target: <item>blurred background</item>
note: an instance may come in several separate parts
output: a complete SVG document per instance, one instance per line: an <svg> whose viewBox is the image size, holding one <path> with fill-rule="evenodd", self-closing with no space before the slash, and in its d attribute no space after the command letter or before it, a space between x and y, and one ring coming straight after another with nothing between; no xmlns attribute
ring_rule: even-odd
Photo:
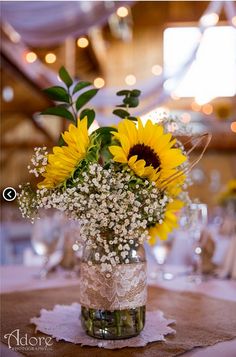
<svg viewBox="0 0 236 357"><path fill-rule="evenodd" d="M193 184L190 188L190 196L197 199L208 207L208 224L221 225L223 220L222 207L219 202L219 193L229 187L229 182L236 177L236 20L235 1L110 1L20 2L1 2L1 192L5 187L12 186L17 190L19 184L32 180L28 173L27 167L35 146L46 146L50 148L57 143L60 132L66 129L66 121L60 118L39 115L41 111L52 105L41 90L49 86L60 84L57 74L60 67L64 65L74 78L92 81L95 87L102 89L91 104L97 111L96 126L108 125L118 122L112 114L112 108L118 102L115 93L120 89L138 88L142 91L140 107L133 114L141 116L144 122L148 117L154 119L163 115L177 115L181 124L193 135L208 132L212 134L212 140L203 158L192 171L191 176ZM1 264L37 264L35 253L43 255L30 244L34 227L20 217L16 202L5 202L1 195L2 204L1 227ZM193 159L199 156L203 143L192 154ZM236 187L232 186L232 196ZM74 245L74 252L78 248Z"/></svg>

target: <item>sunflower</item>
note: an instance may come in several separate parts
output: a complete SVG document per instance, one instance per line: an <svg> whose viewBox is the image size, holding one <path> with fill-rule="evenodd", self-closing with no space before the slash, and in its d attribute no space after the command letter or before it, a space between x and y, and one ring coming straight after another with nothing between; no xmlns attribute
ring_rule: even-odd
<svg viewBox="0 0 236 357"><path fill-rule="evenodd" d="M62 136L67 145L60 147L57 146L53 148L53 154L48 154L48 163L46 167L46 171L41 175L44 176L44 180L38 184L38 188L53 188L58 186L71 176L78 165L85 157L89 146L89 137L87 127L87 116L82 120L78 120L77 127L71 124L67 132L66 130Z"/></svg>
<svg viewBox="0 0 236 357"><path fill-rule="evenodd" d="M163 223L159 224L156 224L156 225L149 228L149 234L150 238L149 240L149 244L154 245L156 242L157 237L158 237L162 240L166 240L168 236L168 235L172 230L178 226L177 221L178 223L178 219L176 214L184 205L185 204L181 201L176 199L169 203L168 202L166 209L164 218Z"/></svg>
<svg viewBox="0 0 236 357"><path fill-rule="evenodd" d="M176 142L170 133L164 134L162 125L153 124L149 119L144 127L140 119L138 119L138 126L136 127L135 123L127 119L124 119L119 123L117 132L112 132L114 138L118 140L118 145L114 145L109 147L111 153L115 162L126 164L134 171L136 175L143 178L147 178L151 181L155 181L158 187L162 187L169 178L178 173L177 167L183 163L187 157L183 155L180 149L173 147Z"/></svg>

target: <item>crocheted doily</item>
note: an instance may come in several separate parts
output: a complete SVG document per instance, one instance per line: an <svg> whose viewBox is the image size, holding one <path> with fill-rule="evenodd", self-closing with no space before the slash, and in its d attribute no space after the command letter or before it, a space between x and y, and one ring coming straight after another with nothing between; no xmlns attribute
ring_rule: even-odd
<svg viewBox="0 0 236 357"><path fill-rule="evenodd" d="M57 305L50 311L43 309L40 312L40 317L35 317L30 320L30 322L36 325L36 331L40 331L51 336L57 340L57 341L62 340L76 344L80 344L83 346L96 346L108 349L114 349L128 347L139 347L147 345L150 342L159 341L163 341L165 340L164 336L168 334L172 334L176 331L168 325L176 321L164 317L163 312L159 310L149 311L146 312L146 322L143 331L137 336L132 338L121 340L102 340L90 337L85 333L81 325L80 318L80 306L77 302L71 305Z"/></svg>

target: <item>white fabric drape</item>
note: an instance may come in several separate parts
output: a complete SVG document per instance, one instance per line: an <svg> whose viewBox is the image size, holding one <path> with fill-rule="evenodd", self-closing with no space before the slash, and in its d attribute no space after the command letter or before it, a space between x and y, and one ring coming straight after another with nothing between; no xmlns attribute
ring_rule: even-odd
<svg viewBox="0 0 236 357"><path fill-rule="evenodd" d="M103 24L107 21L108 16L114 12L118 6L126 2L84 1L13 1L11 2L3 2L1 5L1 20L4 22L9 22L14 29L20 34L24 42L29 45L35 47L40 47L57 45L63 42L69 37L75 37L87 34L89 30L92 26L99 26Z"/></svg>

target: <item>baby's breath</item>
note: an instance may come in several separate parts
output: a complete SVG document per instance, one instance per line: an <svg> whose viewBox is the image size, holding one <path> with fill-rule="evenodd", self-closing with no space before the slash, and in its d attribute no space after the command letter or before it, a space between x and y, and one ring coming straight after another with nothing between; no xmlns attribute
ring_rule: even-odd
<svg viewBox="0 0 236 357"><path fill-rule="evenodd" d="M115 166L106 169L96 163L90 165L87 171L83 173L82 179L75 179L72 187L52 189L38 189L33 197L29 199L30 195L29 187L21 193L19 198L21 211L24 216L34 218L37 210L44 208L48 209L53 208L57 209L63 212L72 220L79 220L81 224L80 240L84 246L94 249L97 252L95 256L95 261L101 263L103 271L110 271L111 267L121 263L129 263L128 253L132 247L137 247L148 239L148 228L158 222L162 222L164 217L166 206L169 201L168 197L164 192L159 190L156 185L147 181L137 183L136 178L128 171L116 171Z"/></svg>

